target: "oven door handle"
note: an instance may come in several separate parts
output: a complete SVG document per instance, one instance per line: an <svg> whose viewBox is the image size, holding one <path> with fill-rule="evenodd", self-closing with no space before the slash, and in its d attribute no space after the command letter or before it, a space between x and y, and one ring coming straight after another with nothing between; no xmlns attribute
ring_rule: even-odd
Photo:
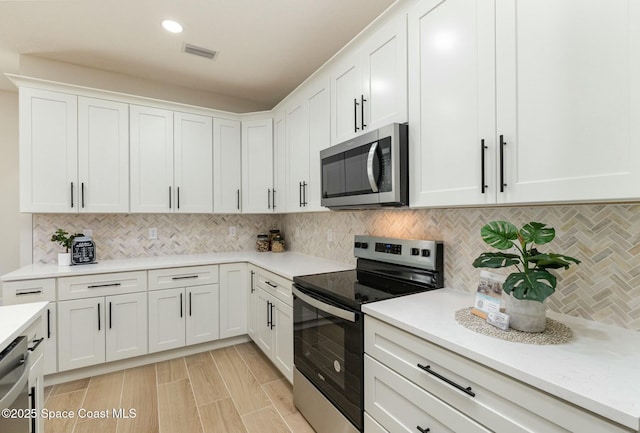
<svg viewBox="0 0 640 433"><path fill-rule="evenodd" d="M368 179L371 188L374 193L378 192L378 188L377 181L374 176L373 164L378 146L378 141L372 144L369 150L367 160L367 168L366 166Z"/></svg>
<svg viewBox="0 0 640 433"><path fill-rule="evenodd" d="M356 319L355 313L351 311L345 310L323 302L304 293L295 287L293 287L292 291L294 295L306 303L324 312L338 317L347 321L355 323Z"/></svg>
<svg viewBox="0 0 640 433"><path fill-rule="evenodd" d="M24 389L28 380L29 372L29 364L28 362L29 358L27 354L24 359L20 361L20 363L14 370L9 373L10 374L17 370L21 369L23 370L20 377L6 394L0 397L0 410L6 409L10 407L14 402L18 396Z"/></svg>

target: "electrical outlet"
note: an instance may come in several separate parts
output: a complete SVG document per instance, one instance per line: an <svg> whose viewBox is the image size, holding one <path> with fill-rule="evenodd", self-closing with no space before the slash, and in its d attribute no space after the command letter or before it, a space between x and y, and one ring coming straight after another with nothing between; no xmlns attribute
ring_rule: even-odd
<svg viewBox="0 0 640 433"><path fill-rule="evenodd" d="M236 236L236 227L234 226L230 226L229 229L229 236L234 237Z"/></svg>
<svg viewBox="0 0 640 433"><path fill-rule="evenodd" d="M328 242L332 242L333 240L332 230L331 229L327 229L327 240Z"/></svg>
<svg viewBox="0 0 640 433"><path fill-rule="evenodd" d="M158 235L157 228L149 228L148 239L153 240L158 239Z"/></svg>
<svg viewBox="0 0 640 433"><path fill-rule="evenodd" d="M92 230L90 229L85 229L81 232L85 235L84 236L92 237Z"/></svg>

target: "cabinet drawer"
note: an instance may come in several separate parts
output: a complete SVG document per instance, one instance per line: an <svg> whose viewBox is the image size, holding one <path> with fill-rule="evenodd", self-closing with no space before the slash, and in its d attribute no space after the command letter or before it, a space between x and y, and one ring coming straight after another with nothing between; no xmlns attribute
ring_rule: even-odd
<svg viewBox="0 0 640 433"><path fill-rule="evenodd" d="M488 433L491 432L474 421L423 389L412 383L370 357L365 355L365 410L387 430L391 433L418 432L418 426L425 431L442 432Z"/></svg>
<svg viewBox="0 0 640 433"><path fill-rule="evenodd" d="M262 269L258 267L256 278L256 286L275 296L289 306L293 306L293 297L291 287L293 282L280 276Z"/></svg>
<svg viewBox="0 0 640 433"><path fill-rule="evenodd" d="M218 265L212 265L208 266L199 266L175 268L152 270L149 271L149 290L154 290L174 288L180 288L184 287L218 283Z"/></svg>
<svg viewBox="0 0 640 433"><path fill-rule="evenodd" d="M145 271L115 273L66 277L58 279L58 300L67 300L101 296L105 296L146 291L147 287L147 276Z"/></svg>
<svg viewBox="0 0 640 433"><path fill-rule="evenodd" d="M583 431L608 433L629 431L618 425L610 423L589 411L583 410L569 403L431 343L416 336L367 316L365 324L365 352L369 355L488 428L495 431L522 432L550 432ZM427 367L442 378L421 369L418 364ZM448 384L444 379L450 380L461 388ZM463 390L469 387L474 396L468 394Z"/></svg>
<svg viewBox="0 0 640 433"><path fill-rule="evenodd" d="M3 291L3 301L5 305L9 305L26 303L44 301L55 301L55 289L56 285L54 277L46 279L39 279L18 281L6 282L2 283Z"/></svg>
<svg viewBox="0 0 640 433"><path fill-rule="evenodd" d="M386 430L369 415L370 414L365 413L364 416L364 431L367 433L390 433Z"/></svg>

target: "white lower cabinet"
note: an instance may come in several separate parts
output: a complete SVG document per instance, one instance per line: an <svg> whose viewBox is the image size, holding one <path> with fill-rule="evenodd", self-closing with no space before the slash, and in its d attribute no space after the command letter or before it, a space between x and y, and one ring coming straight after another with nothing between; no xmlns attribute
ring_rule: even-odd
<svg viewBox="0 0 640 433"><path fill-rule="evenodd" d="M236 263L234 264L224 264L220 265L220 304L219 330L220 338L225 338L247 334L247 267L246 263Z"/></svg>
<svg viewBox="0 0 640 433"><path fill-rule="evenodd" d="M219 337L218 310L219 289L218 284L204 284L206 285L149 291L149 352L151 353L214 340Z"/></svg>
<svg viewBox="0 0 640 433"><path fill-rule="evenodd" d="M255 341L257 340L258 309L257 308L259 299L256 288L257 276L257 267L253 265L248 265L248 274L249 282L247 294L247 332L251 339Z"/></svg>
<svg viewBox="0 0 640 433"><path fill-rule="evenodd" d="M249 335L259 347L269 358L289 381L293 381L293 313L291 289L291 281L256 267L250 268L252 283L249 290Z"/></svg>
<svg viewBox="0 0 640 433"><path fill-rule="evenodd" d="M31 365L28 377L28 392L30 399L29 408L39 414L44 407L44 383L43 378L45 367L45 357L43 353L38 351L34 351L31 356L34 356L34 360ZM44 433L44 418L40 416L32 417L31 419L30 433Z"/></svg>
<svg viewBox="0 0 640 433"><path fill-rule="evenodd" d="M58 330L59 352L58 363L59 371L63 371L145 354L147 353L147 301L146 292L64 301L58 302Z"/></svg>
<svg viewBox="0 0 640 433"><path fill-rule="evenodd" d="M365 316L365 411L390 433L419 431L417 426L426 431L479 432L491 431L515 433L584 431L604 433L625 432L629 430L582 408L526 384L372 317Z"/></svg>

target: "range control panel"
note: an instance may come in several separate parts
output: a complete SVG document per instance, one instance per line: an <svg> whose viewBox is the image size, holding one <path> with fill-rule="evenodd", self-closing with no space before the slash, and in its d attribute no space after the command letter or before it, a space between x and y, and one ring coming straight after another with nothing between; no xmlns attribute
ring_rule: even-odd
<svg viewBox="0 0 640 433"><path fill-rule="evenodd" d="M369 236L357 235L354 242L354 256L360 258L364 258L383 262L387 262L433 270L437 270L441 265L443 261L443 243L440 241L386 238Z"/></svg>

